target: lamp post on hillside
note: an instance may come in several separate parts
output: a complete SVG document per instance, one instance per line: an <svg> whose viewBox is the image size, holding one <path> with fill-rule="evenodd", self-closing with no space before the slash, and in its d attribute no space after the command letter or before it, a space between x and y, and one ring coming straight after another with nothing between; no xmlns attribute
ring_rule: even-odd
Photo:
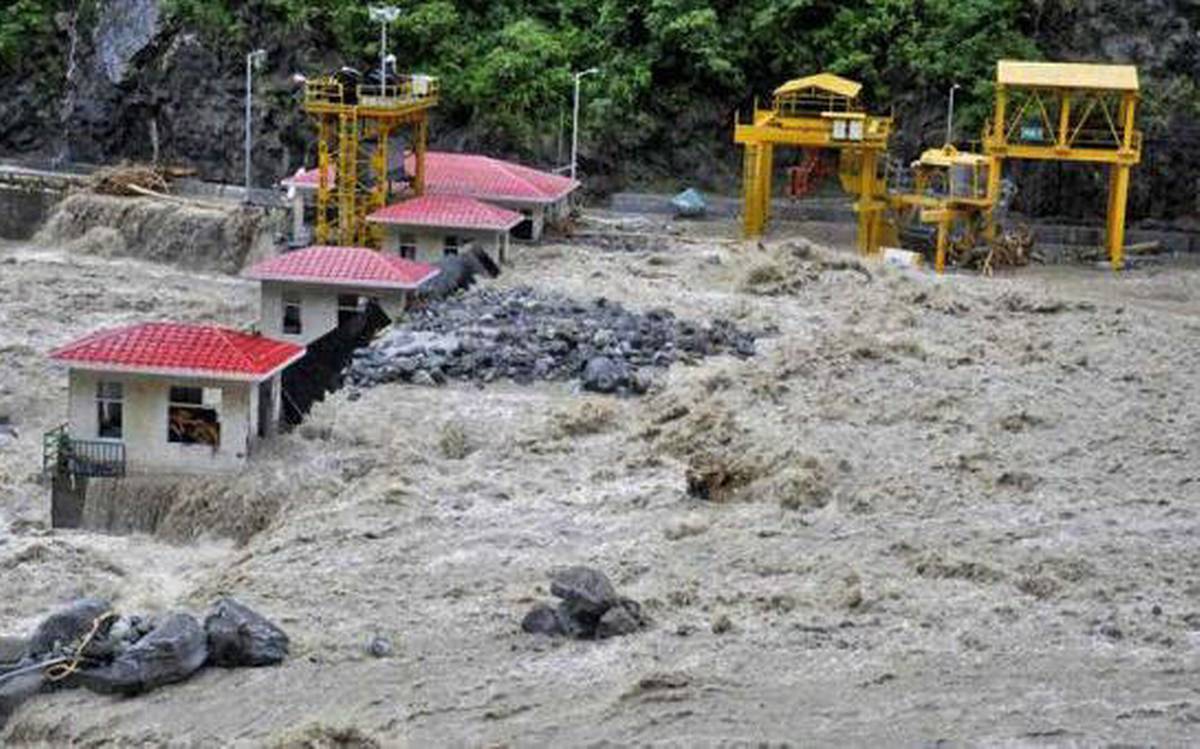
<svg viewBox="0 0 1200 749"><path fill-rule="evenodd" d="M387 28L399 18L400 10L397 6L370 6L369 11L370 19L381 24L380 71L380 95L386 95L386 68L388 59L387 48Z"/></svg>
<svg viewBox="0 0 1200 749"><path fill-rule="evenodd" d="M591 68L586 70L574 73L574 94L571 168L570 172L572 181L576 181L577 173L578 128L580 105L580 83L582 78L599 72L598 68Z"/></svg>
<svg viewBox="0 0 1200 749"><path fill-rule="evenodd" d="M253 70L261 65L266 55L266 51L262 49L257 49L247 54L246 65L245 111L244 166L245 170L244 181L244 202L249 203L252 177L252 96Z"/></svg>
<svg viewBox="0 0 1200 749"><path fill-rule="evenodd" d="M961 88L959 84L955 83L950 89L949 95L948 116L947 122L946 145L953 145L953 124L955 100L955 92Z"/></svg>

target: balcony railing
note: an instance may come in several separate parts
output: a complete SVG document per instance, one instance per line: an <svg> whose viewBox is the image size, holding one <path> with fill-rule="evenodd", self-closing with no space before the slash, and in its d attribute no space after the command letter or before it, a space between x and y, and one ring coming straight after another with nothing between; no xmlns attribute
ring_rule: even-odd
<svg viewBox="0 0 1200 749"><path fill-rule="evenodd" d="M404 109L420 104L435 103L440 91L438 78L425 75L395 76L384 85L370 85L346 86L334 78L321 78L308 81L305 88L305 105L311 109L322 110L329 107L358 106L374 110Z"/></svg>
<svg viewBox="0 0 1200 749"><path fill-rule="evenodd" d="M90 477L108 477L117 478L126 476L126 455L124 443L98 440L80 440L71 438L67 426L63 425L44 434L43 453L43 472L49 475L68 475Z"/></svg>

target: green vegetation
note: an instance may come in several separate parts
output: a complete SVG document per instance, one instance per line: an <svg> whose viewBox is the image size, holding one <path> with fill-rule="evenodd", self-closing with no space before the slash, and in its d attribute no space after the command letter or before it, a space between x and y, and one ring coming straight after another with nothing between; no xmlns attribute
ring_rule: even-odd
<svg viewBox="0 0 1200 749"><path fill-rule="evenodd" d="M498 147L544 155L554 142L561 112L570 105L571 70L599 65L604 74L588 82L585 117L594 138L611 149L677 144L683 115L704 111L707 126L730 119L735 107L747 105L752 93L767 94L779 81L825 68L864 81L869 100L883 107L922 94L938 97L953 80L964 84L963 127L976 128L984 115L993 61L999 56L1039 57L1037 47L1021 30L1033 22L1019 0L870 0L856 4L833 0L751 0L746 2L691 0L515 0L493 3L432 1L405 5L391 37L403 68L440 75L446 93L444 114L485 133ZM225 41L245 40L252 30L269 26L309 37L321 62L330 63L335 49L346 62L363 65L377 57L378 27L367 18L366 4L344 0L169 0L169 12L179 21Z"/></svg>

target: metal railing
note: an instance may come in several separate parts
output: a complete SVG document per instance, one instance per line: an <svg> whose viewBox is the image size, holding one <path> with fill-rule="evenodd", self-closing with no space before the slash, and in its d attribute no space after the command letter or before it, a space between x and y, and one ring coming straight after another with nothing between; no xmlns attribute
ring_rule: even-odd
<svg viewBox="0 0 1200 749"><path fill-rule="evenodd" d="M416 104L434 102L439 95L440 87L437 77L422 75L396 76L384 85L363 84L350 89L335 78L321 78L308 81L305 86L305 105L311 107L346 106L356 105L370 109L387 109L411 107Z"/></svg>
<svg viewBox="0 0 1200 749"><path fill-rule="evenodd" d="M68 425L64 424L45 433L43 439L43 473L49 475L53 474L92 477L124 477L126 473L126 453L124 443L98 440L81 440L70 438Z"/></svg>

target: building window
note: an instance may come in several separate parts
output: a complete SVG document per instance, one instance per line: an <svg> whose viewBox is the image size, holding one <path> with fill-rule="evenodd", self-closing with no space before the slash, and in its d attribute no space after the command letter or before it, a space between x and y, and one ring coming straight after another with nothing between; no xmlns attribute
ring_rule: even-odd
<svg viewBox="0 0 1200 749"><path fill-rule="evenodd" d="M209 388L174 386L169 390L168 425L168 441L172 443L208 445L216 449L220 443L220 429L219 410L222 398L222 391L218 388Z"/></svg>
<svg viewBox="0 0 1200 749"><path fill-rule="evenodd" d="M415 260L417 256L417 240L414 234L402 234L399 238L398 249L400 257L411 260Z"/></svg>
<svg viewBox="0 0 1200 749"><path fill-rule="evenodd" d="M443 255L447 257L459 255L460 243L460 238L455 235L448 235L444 237Z"/></svg>
<svg viewBox="0 0 1200 749"><path fill-rule="evenodd" d="M283 298L283 309L282 330L284 334L291 335L299 335L302 333L301 310L301 301L298 295L285 295Z"/></svg>
<svg viewBox="0 0 1200 749"><path fill-rule="evenodd" d="M338 295L338 322L339 326L358 317L363 311L365 307L363 298L357 295Z"/></svg>
<svg viewBox="0 0 1200 749"><path fill-rule="evenodd" d="M97 386L97 409L98 437L102 439L123 439L123 383L109 382L99 382Z"/></svg>

